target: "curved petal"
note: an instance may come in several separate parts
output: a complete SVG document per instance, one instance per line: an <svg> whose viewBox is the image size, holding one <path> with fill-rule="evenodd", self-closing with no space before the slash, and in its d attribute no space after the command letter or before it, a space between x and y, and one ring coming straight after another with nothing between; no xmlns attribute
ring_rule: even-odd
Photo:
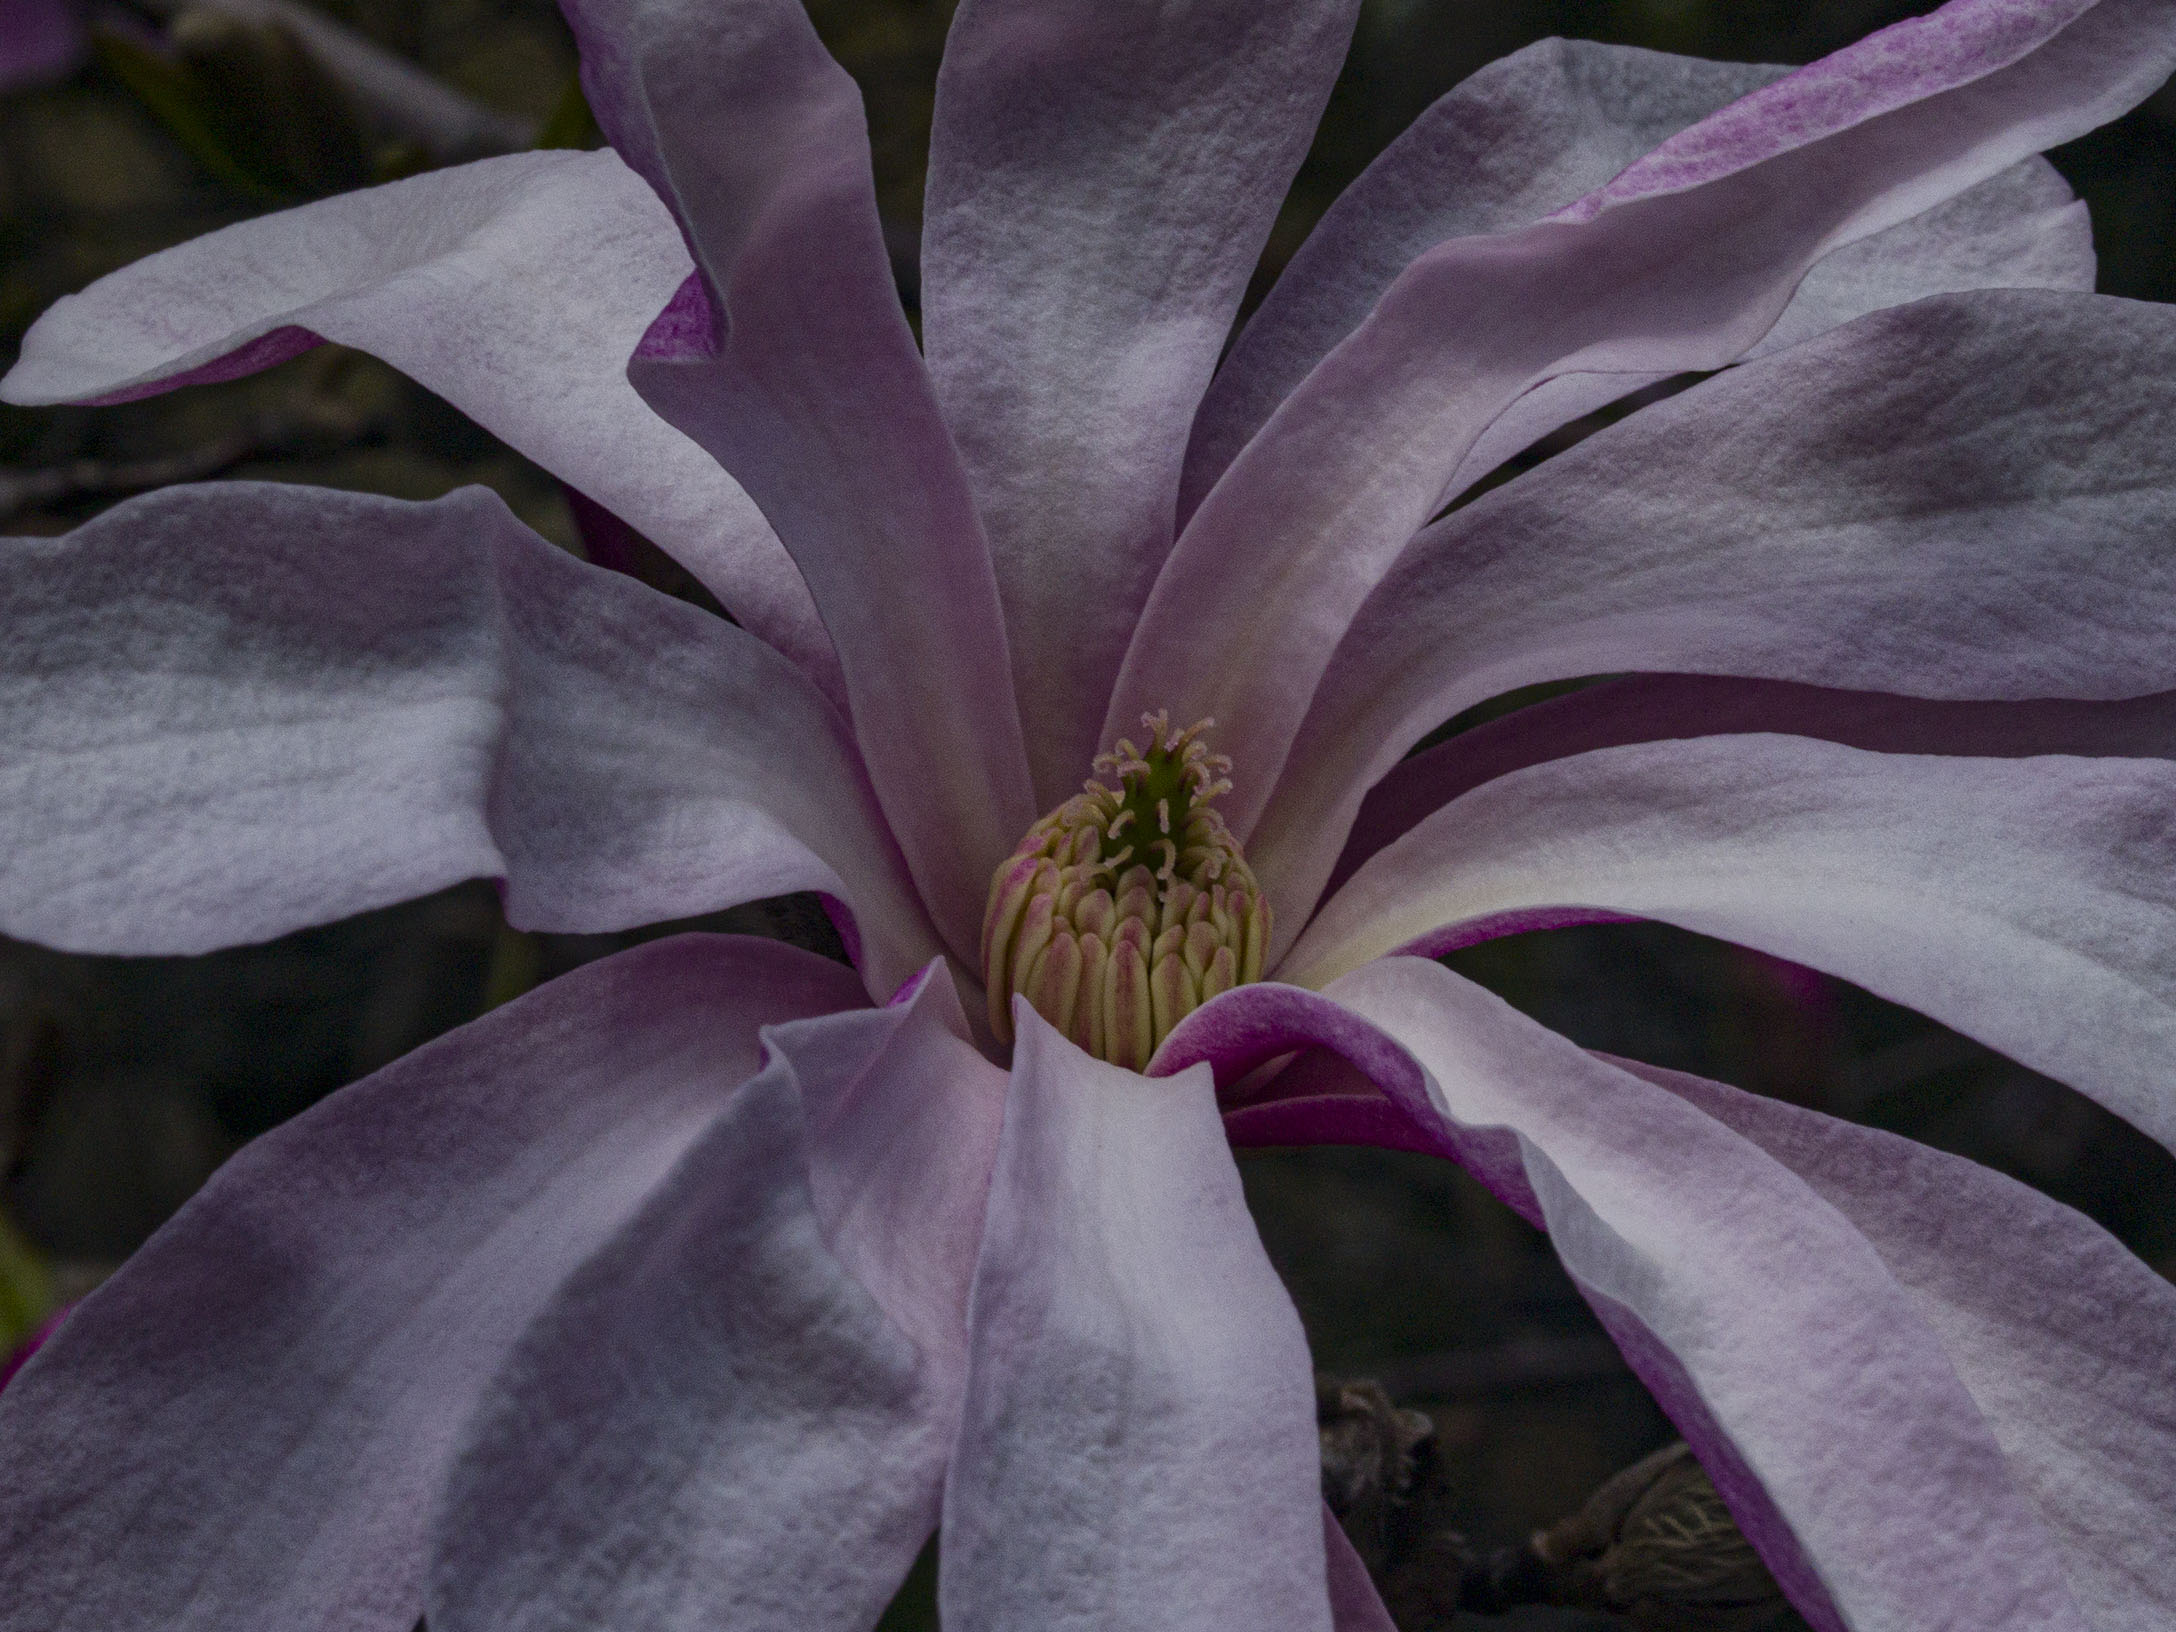
<svg viewBox="0 0 2176 1632"><path fill-rule="evenodd" d="M2176 4L2152 0L1955 0L1934 14L1902 23L1746 98L1686 132L1555 218L1513 234L1454 240L1418 258L1245 449L1189 522L1151 595L1106 720L1107 733L1151 707L1227 723L1220 747L1236 761L1231 822L1242 834L1253 825L1331 655L1367 595L1443 497L1445 485L1485 426L1534 383L1570 371L1675 372L1723 367L1770 332L1804 273L1821 255L1922 212L2056 141L2100 124L2155 90L2176 63Z"/></svg>
<svg viewBox="0 0 2176 1632"><path fill-rule="evenodd" d="M163 490L115 508L63 538L0 540L0 812L0 927L77 951L190 952L278 934L482 875L506 878L509 914L530 928L601 930L677 917L794 889L826 891L854 908L872 990L888 994L936 950L838 718L782 657L731 625L548 547L480 488L426 505L284 485L222 484Z"/></svg>
<svg viewBox="0 0 2176 1632"><path fill-rule="evenodd" d="M1746 353L1747 360L1764 357L1875 311L1947 293L1999 288L2094 289L2097 271L2089 214L2052 166L2035 156L1916 216L1829 254L1812 266L1769 334ZM1481 433L1447 485L1446 496L1460 492L1510 457L1573 420L1673 376L1653 373L1575 373L1553 376L1517 399Z"/></svg>
<svg viewBox="0 0 2176 1632"><path fill-rule="evenodd" d="M1439 965L1402 957L1376 963L1340 982L1283 1046L1320 1042L1359 1057L1402 1044L1405 1111L1444 1154L1464 1161L1512 1207L1548 1230L1561 1260L1700 1455L1732 1510L1800 1611L1822 1632L2085 1628L2062 1567L2067 1561L1931 1321L1864 1235L1802 1178L1721 1122L1627 1071L1590 1056ZM1247 986L1202 1009L1294 1003ZM1242 1054L1218 1061L1220 1077L1246 1069ZM1199 1056L1186 1047L1158 1069Z"/></svg>
<svg viewBox="0 0 2176 1632"><path fill-rule="evenodd" d="M409 1632L422 1608L428 1509L469 1412L526 1324L599 1245L613 1237L757 1066L757 1026L859 1002L850 971L777 943L722 936L657 941L566 975L353 1085L247 1147L73 1315L0 1397L0 1436L11 1472L0 1493L0 1621L11 1632L214 1632L335 1625L361 1632Z"/></svg>
<svg viewBox="0 0 2176 1632"><path fill-rule="evenodd" d="M1182 1605L1185 1625L1206 1632L1328 1632L1331 1625L1310 1359L1299 1321L1249 1219L1205 1071L1159 1082L1091 1060L1016 1002L1020 1038L971 1303L972 1347L964 1421L945 1496L940 1595L942 1624L962 1632L1096 1625L1165 1625Z"/></svg>
<svg viewBox="0 0 2176 1632"><path fill-rule="evenodd" d="M583 82L603 128L681 220L699 269L644 337L628 375L651 405L710 452L747 487L798 563L841 658L851 717L878 796L948 946L973 964L990 875L1035 817L994 574L966 479L893 285L874 200L865 124L855 84L825 53L799 0L571 0L566 8L583 50Z"/></svg>
<svg viewBox="0 0 2176 1632"><path fill-rule="evenodd" d="M967 1367L969 1297L1008 1091L1008 1075L975 1050L957 987L935 963L872 1018L781 1026L767 1034L768 1045L795 1072L812 1152L812 1192L828 1245L917 1350L956 1414ZM872 1045L882 1049L868 1065Z"/></svg>
<svg viewBox="0 0 2176 1632"><path fill-rule="evenodd" d="M573 1275L533 1320L471 1417L435 1519L428 1623L449 1632L508 1627L654 1632L716 1628L862 1632L875 1621L935 1525L964 1373L966 1287L1003 1103L1003 1076L944 1024L950 984L938 978L903 1005L796 1022L764 1033L771 1061L683 1158L636 1215ZM919 1140L926 1167L896 1150L890 1173L871 1171L871 1146L898 1132ZM907 1117L867 1128L864 1113Z"/></svg>
<svg viewBox="0 0 2176 1632"><path fill-rule="evenodd" d="M239 223L147 258L57 303L33 325L0 393L9 402L124 401L199 381L233 378L284 360L323 338L368 352L392 364L672 552L753 632L780 649L836 696L838 664L799 574L746 494L705 453L645 406L624 377L628 355L690 269L684 244L653 193L611 153L536 152L439 171Z"/></svg>
<svg viewBox="0 0 2176 1632"><path fill-rule="evenodd" d="M2003 760L1880 754L1788 736L1733 736L1611 748L1515 772L1454 801L1365 864L1301 934L1279 978L1316 987L1392 949L1430 947L1433 933L1502 914L1569 905L1659 919L1823 969L1926 1013L2082 1090L2165 1143L2176 1144L2176 1104L2166 1066L2176 1029L2176 766L2165 760L2052 756Z"/></svg>
<svg viewBox="0 0 2176 1632"><path fill-rule="evenodd" d="M1426 109L1337 200L1292 260L1219 369L1193 431L1179 513L1187 517L1240 450L1315 365L1360 324L1408 264L1450 238L1516 231L1574 202L1679 132L1791 71L1763 65L1723 63L1589 41L1548 39L1487 65ZM1968 191L1815 262L1771 332L1748 355L1763 355L1872 310L1944 292L1986 287L2094 288L2095 264L2087 213L2051 165L2029 157ZM1527 392L1490 424L1445 488L1453 493L1550 430L1667 375L1621 373L1560 375Z"/></svg>
<svg viewBox="0 0 2176 1632"><path fill-rule="evenodd" d="M1286 187L1306 148L1351 34L1358 0L1194 0L1178 6L1135 0L968 0L955 15L939 76L922 244L922 328L931 371L991 539L1039 806L1059 804L1086 776L1125 645L1173 535L1175 498L1189 426Z"/></svg>
<svg viewBox="0 0 2176 1632"><path fill-rule="evenodd" d="M1998 1439L2011 1472L2060 1550L2071 1590L2091 1625L2102 1632L2152 1632L2176 1619L2176 1562L2159 1540L2176 1505L2176 1289L2089 1219L2000 1174L1914 1142L1674 1071L1618 1060L1750 1140L1790 1169L1862 1233L1930 1326Z"/></svg>
<svg viewBox="0 0 2176 1632"><path fill-rule="evenodd" d="M1318 690L1271 808L1248 843L1251 862L1271 875L1318 876L1364 794L1425 731L1474 702L1533 681L1622 670L1695 669L1961 698L2118 698L2176 684L2176 560L2166 547L2176 514L2176 313L2163 306L2057 292L2007 291L1945 297L1879 313L1643 410L1426 530L1364 608Z"/></svg>
<svg viewBox="0 0 2176 1632"><path fill-rule="evenodd" d="M1322 893L1336 890L1369 858L1450 801L1499 776L1536 764L1606 747L1679 738L1766 732L1815 738L1878 752L2000 758L2055 754L2148 758L2176 758L2176 691L2111 702L2048 700L2008 702L1939 701L1726 676L1634 675L1522 708L1403 760L1369 791ZM1302 921L1317 897L1307 880L1284 880L1285 885Z"/></svg>
<svg viewBox="0 0 2176 1632"><path fill-rule="evenodd" d="M1587 41L1549 38L1485 65L1425 109L1329 207L1239 335L1202 403L1187 456L1180 514L1188 517L1245 444L1316 365L1363 321L1402 271L1423 253L1450 239L1520 229L1575 201L1681 130L1791 70L1779 67L1719 62Z"/></svg>

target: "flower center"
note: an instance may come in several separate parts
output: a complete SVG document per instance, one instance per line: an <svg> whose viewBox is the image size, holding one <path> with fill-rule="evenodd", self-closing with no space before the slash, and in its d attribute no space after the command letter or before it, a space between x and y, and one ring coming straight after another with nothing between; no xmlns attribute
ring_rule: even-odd
<svg viewBox="0 0 2176 1632"><path fill-rule="evenodd" d="M1211 720L1174 732L1162 712L1142 718L1150 740L1145 752L1127 738L1096 759L1083 791L1035 823L993 877L981 941L991 1024L1001 1042L1012 1042L1011 998L1016 993L1084 1050L1113 1064L1139 1071L1181 1018L1226 988L1260 979L1271 911L1221 815L1209 803L1230 788L1228 758L1210 754L1202 737Z"/></svg>

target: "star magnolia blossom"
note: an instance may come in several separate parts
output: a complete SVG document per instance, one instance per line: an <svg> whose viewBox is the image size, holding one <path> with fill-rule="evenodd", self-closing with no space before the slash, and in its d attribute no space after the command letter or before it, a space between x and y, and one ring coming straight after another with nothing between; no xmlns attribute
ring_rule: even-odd
<svg viewBox="0 0 2176 1632"><path fill-rule="evenodd" d="M517 924L602 931L802 889L835 901L857 968L746 938L663 940L566 976L355 1085L245 1149L30 1361L0 1401L0 1627L123 1628L867 1628L939 1523L947 1627L1382 1628L1382 1608L1320 1504L1307 1345L1245 1213L1227 1142L1367 1141L1452 1156L1539 1226L1817 1628L2117 1631L2176 1621L2176 1293L2086 1219L1967 1162L1700 1080L1584 1053L1422 955L1516 927L1634 915L1733 938L1906 1001L2176 1139L2166 1059L2176 1031L2176 312L2097 296L2083 211L2036 153L2132 106L2176 66L2172 0L1961 0L1793 74L1551 41L1493 65L1432 107L1330 213L1221 364L1229 320L1344 49L1353 0L964 0L938 86L918 350L888 281L857 95L788 0L579 0L587 89L617 151L490 160L239 225L121 272L45 316L4 388L14 402L109 401L246 371L330 339L382 355L676 553L736 613L737 628L548 548L479 490L427 504L241 483L152 494L56 540L8 540L0 585L0 929L82 950L186 953L495 875ZM1007 858L1123 735L1159 711L1231 761L1220 816L1138 878L1008 883ZM1139 987L1112 984L1096 1027L1041 952L991 958L1023 998L979 1033L984 913L1164 975L1169 1033L1138 1072ZM1722 370L1446 516L1446 499L1543 434L1652 380ZM1634 673L1409 756L1437 722L1516 685ZM1249 936L1171 900L1244 864L1260 893L1260 981L1239 983ZM1174 750L1162 731L1062 842L1084 867Z"/></svg>

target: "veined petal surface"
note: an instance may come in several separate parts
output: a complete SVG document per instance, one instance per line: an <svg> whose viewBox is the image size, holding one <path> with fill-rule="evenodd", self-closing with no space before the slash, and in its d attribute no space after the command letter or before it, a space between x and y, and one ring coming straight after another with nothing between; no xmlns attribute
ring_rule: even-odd
<svg viewBox="0 0 2176 1632"><path fill-rule="evenodd" d="M1790 71L1781 67L1711 61L1595 42L1550 38L1487 64L1428 106L1332 203L1238 336L1203 400L1188 452L1180 512L1188 517L1241 449L1318 363L1362 322L1401 272L1419 256L1450 239L1522 229L1580 198L1686 127Z"/></svg>
<svg viewBox="0 0 2176 1632"><path fill-rule="evenodd" d="M453 1632L511 1628L649 1632L729 1626L749 1632L866 1632L935 1526L964 1374L966 1285L1003 1103L1003 1076L945 1024L958 1013L949 982L936 970L903 1005L799 1021L764 1032L769 1060L625 1226L572 1276L531 1323L479 1403L449 1475L435 1528L429 1624ZM924 1164L896 1152L889 1173L872 1171L873 1146L902 1129L923 1141Z"/></svg>
<svg viewBox="0 0 2176 1632"><path fill-rule="evenodd" d="M1959 699L2122 698L2176 685L2176 551L2176 311L2161 305L2054 291L1980 291L1883 311L1643 409L1425 530L1363 608L1321 684L1248 856L1264 878L1321 879L1363 796L1427 730L1471 704L1531 682L1628 670L1700 670Z"/></svg>
<svg viewBox="0 0 2176 1632"><path fill-rule="evenodd" d="M482 488L425 504L284 485L237 483L169 489L118 506L63 538L0 540L0 804L9 822L0 854L0 925L9 933L75 950L175 954L265 938L480 876L504 877L509 916L527 928L605 931L796 890L828 892L853 909L872 992L888 994L937 950L836 714L784 658L730 624L547 546Z"/></svg>
<svg viewBox="0 0 2176 1632"><path fill-rule="evenodd" d="M703 451L649 410L626 380L627 358L691 267L671 215L613 152L530 152L447 169L248 220L151 256L59 301L34 324L0 392L9 402L124 401L195 382L234 378L289 358L323 338L380 356L675 554L749 629L790 657L837 700L838 664L799 574L746 494Z"/></svg>
<svg viewBox="0 0 2176 1632"><path fill-rule="evenodd" d="M1932 1328L2002 1447L2007 1465L2060 1551L2073 1595L2096 1632L2153 1632L2176 1618L2176 1563L2160 1541L2176 1502L2176 1288L2084 1216L1999 1173L1915 1142L1688 1075L1629 1061L1614 1061L1713 1116L1790 1168L1867 1239Z"/></svg>
<svg viewBox="0 0 2176 1632"><path fill-rule="evenodd" d="M811 1024L779 1026L767 1034L768 1045L795 1073L812 1153L811 1190L828 1245L916 1349L956 1412L968 1357L968 1303L1008 1090L1007 1074L976 1051L957 985L942 963L934 962L880 1012Z"/></svg>
<svg viewBox="0 0 2176 1632"><path fill-rule="evenodd" d="M569 0L591 104L616 147L656 188L680 221L699 269L652 326L630 366L630 378L651 405L725 464L754 497L797 562L840 654L853 726L879 798L947 946L972 965L990 873L1036 816L990 554L962 468L895 290L876 210L865 121L855 84L823 50L800 0Z"/></svg>
<svg viewBox="0 0 2176 1632"><path fill-rule="evenodd" d="M1520 229L1581 197L1681 130L1790 71L1779 67L1716 62L1588 41L1549 39L1485 66L1429 107L1338 199L1287 267L1218 370L1193 431L1179 513L1188 517L1231 459L1316 363L1361 322L1408 263L1446 239ZM1748 355L1761 355L1881 307L1944 292L1982 287L2093 288L2095 263L2087 212L2052 168L2038 157L2025 160L1967 192L1816 262L1774 328ZM1453 494L1543 434L1665 375L1621 373L1558 375L1518 398L1484 431L1446 487Z"/></svg>
<svg viewBox="0 0 2176 1632"><path fill-rule="evenodd" d="M1174 505L1189 426L1276 211L1322 110L1352 29L1357 0L969 0L955 13L938 82L921 258L923 331L930 368L990 537L1040 808L1079 790L1127 641L1174 532Z"/></svg>
<svg viewBox="0 0 2176 1632"><path fill-rule="evenodd" d="M1439 965L1401 957L1368 965L1320 996L1259 984L1227 994L1180 1025L1155 1070L1211 1059L1225 1081L1272 1054L1314 1044L1344 1053L1387 1092L1376 1104L1406 1124L1414 1144L1460 1160L1516 1210L1547 1231L1567 1269L1688 1439L1795 1605L1822 1632L1953 1632L2096 1627L2071 1591L2065 1554L1931 1318L1854 1222L1786 1166L1703 1110L1570 1044ZM1366 1099L1293 1102L1281 1139L1352 1139L1360 1124L1339 1109Z"/></svg>
<svg viewBox="0 0 2176 1632"><path fill-rule="evenodd" d="M1721 368L1768 334L1806 270L1825 253L1914 216L2055 142L2095 127L2151 93L2176 65L2176 4L2169 0L1952 0L1733 104L1556 217L1517 233L1456 240L1422 255L1281 407L1190 519L1150 598L1105 722L1107 735L1151 706L1227 722L1221 745L1241 770L1227 816L1241 834L1251 829L1325 668L1365 598L1442 499L1446 484L1486 425L1525 390L1553 375L1591 371L1666 372Z"/></svg>
<svg viewBox="0 0 2176 1632"><path fill-rule="evenodd" d="M2141 758L2176 758L2176 691L2117 701L1942 701L1729 676L1648 674L1607 681L1521 709L1404 759L1369 791L1324 890L1334 891L1374 854L1458 796L1517 769L1602 748L1680 738L1749 733L1775 733L1814 738L1878 752L2000 758L2055 754ZM1312 909L1313 896L1295 883L1292 895Z"/></svg>
<svg viewBox="0 0 2176 1632"><path fill-rule="evenodd" d="M963 1425L946 1492L939 1597L944 1625L965 1632L1185 1624L1202 1632L1330 1632L1312 1369L1297 1315L1262 1250L1227 1149L1207 1070L1157 1081L1092 1060L1015 1000L1020 1035L971 1304L972 1347Z"/></svg>
<svg viewBox="0 0 2176 1632"><path fill-rule="evenodd" d="M566 975L342 1091L248 1146L95 1294L0 1395L10 1475L0 1492L0 1623L11 1632L282 1632L303 1625L352 1632L409 1632L423 1608L426 1530L433 1499L479 1397L529 1322L588 1256L622 1229L758 1065L757 1027L850 1006L862 997L850 970L777 943L734 937L687 937L649 944Z"/></svg>
<svg viewBox="0 0 2176 1632"><path fill-rule="evenodd" d="M2164 1143L2176 1146L2176 1101L2166 1064L2176 1040L2176 765L2167 760L2063 756L1987 759L1876 753L1790 736L1744 735L1614 747L1516 771L1453 801L1361 867L1301 934L1279 978L1318 987L1389 951L1458 941L1457 926L1542 908L1575 907L1660 920L1819 968L1921 1011L2083 1091Z"/></svg>
<svg viewBox="0 0 2176 1632"><path fill-rule="evenodd" d="M1744 354L1747 360L1769 355L1872 312L1942 294L2001 288L2093 290L2098 272L2087 209L2047 161L2034 156L1902 223L1833 251L1812 266L1769 334ZM1455 495L1545 435L1634 392L1671 379L1669 372L1556 374L1517 398L1481 433L1446 486L1446 497Z"/></svg>

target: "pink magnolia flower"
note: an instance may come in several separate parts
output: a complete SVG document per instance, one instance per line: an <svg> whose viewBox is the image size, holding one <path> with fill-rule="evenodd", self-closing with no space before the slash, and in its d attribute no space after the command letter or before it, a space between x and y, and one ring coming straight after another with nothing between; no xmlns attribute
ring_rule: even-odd
<svg viewBox="0 0 2176 1632"><path fill-rule="evenodd" d="M1969 1163L1710 1083L1580 1051L1424 956L1519 926L1637 915L1727 937L1907 1001L2176 1138L2171 693L2176 686L2176 315L2094 295L2087 224L2038 151L2130 107L2176 67L2170 0L1961 0L1793 74L1551 41L1501 61L1437 103L1336 206L1218 367L1236 302L1345 46L1352 0L965 0L938 87L919 350L890 288L857 97L791 0L580 0L588 91L617 152L505 157L246 223L146 261L55 307L28 338L9 399L110 401L263 366L326 338L376 351L676 553L736 614L736 628L551 550L475 490L430 505L241 483L150 495L57 540L9 540L0 590L0 929L70 947L173 953L255 938L486 874L528 926L606 930L802 889L836 901L856 971L777 944L704 936L654 943L559 980L339 1094L248 1148L65 1325L0 1398L0 1627L123 1628L867 1627L939 1523L947 1626L1382 1627L1382 1610L1321 1506L1306 1342L1244 1212L1227 1142L1372 1141L1455 1157L1540 1226L1808 1618L1821 1629L2145 1629L2176 1616L2176 1293L2082 1217ZM1723 370L1446 516L1447 500L1533 439L1654 379ZM1603 685L1405 757L1441 719L1523 683L1630 671ZM1122 751L1094 826L1074 797L1096 756L1161 711L1231 763Z"/></svg>

